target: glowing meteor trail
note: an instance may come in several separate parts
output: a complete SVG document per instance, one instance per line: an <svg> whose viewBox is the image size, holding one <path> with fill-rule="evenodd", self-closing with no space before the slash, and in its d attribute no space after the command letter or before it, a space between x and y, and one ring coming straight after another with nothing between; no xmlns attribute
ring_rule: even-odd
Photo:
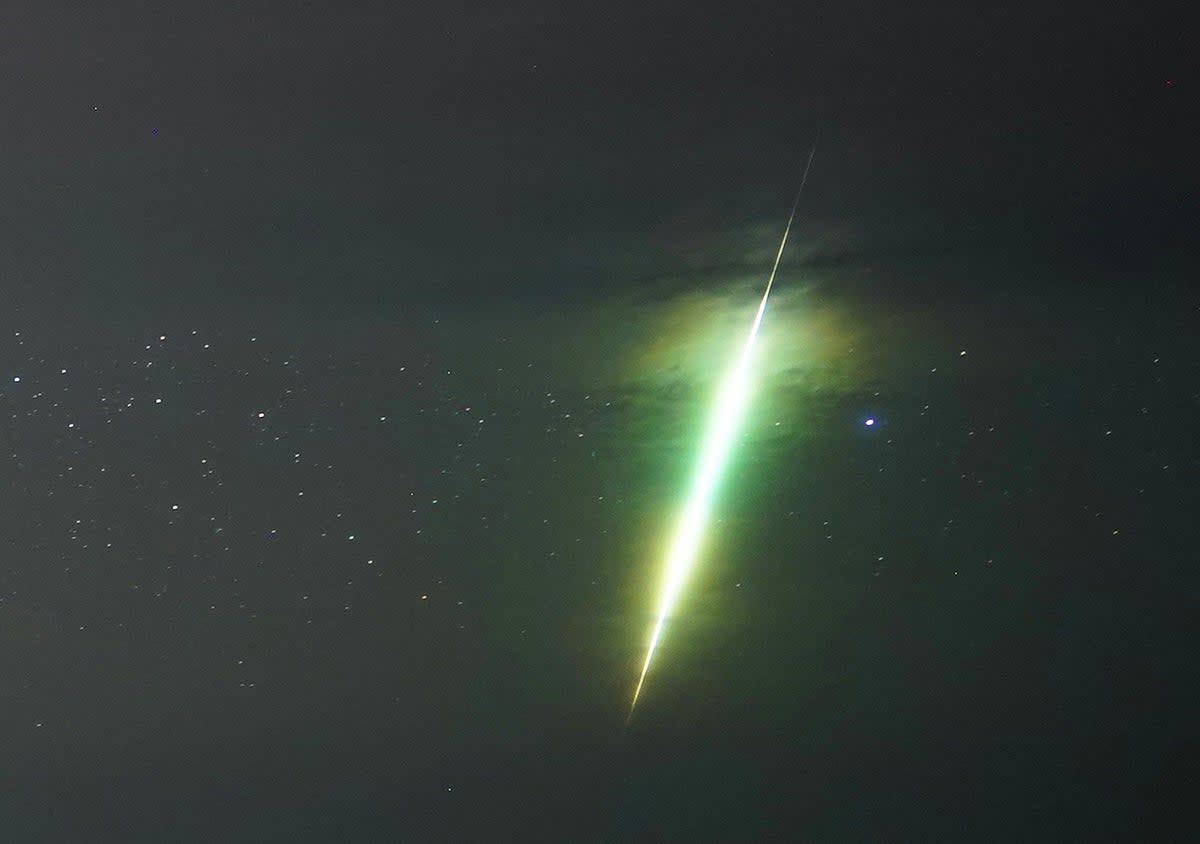
<svg viewBox="0 0 1200 844"><path fill-rule="evenodd" d="M712 497L727 459L748 396L750 367L756 338L815 152L815 146L810 153L767 284L748 335L734 364L721 387L712 410L712 419L702 447L698 470L668 553L656 616L645 658L630 707L629 718L632 717L667 618L673 610L697 556Z"/></svg>

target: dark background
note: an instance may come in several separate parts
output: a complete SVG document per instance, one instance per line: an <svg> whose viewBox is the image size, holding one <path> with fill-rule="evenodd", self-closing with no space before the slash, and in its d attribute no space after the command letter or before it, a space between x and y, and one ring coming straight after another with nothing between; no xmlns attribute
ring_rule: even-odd
<svg viewBox="0 0 1200 844"><path fill-rule="evenodd" d="M0 818L9 841L736 840L880 841L1191 840L1200 754L1194 665L1198 385L1196 83L1184 7L1068 4L256 4L10 4L0 36L0 475ZM648 631L665 532L685 490L712 392L753 310L810 147L818 149L766 325L759 388L718 498L704 558L665 639L632 724L623 721Z"/></svg>

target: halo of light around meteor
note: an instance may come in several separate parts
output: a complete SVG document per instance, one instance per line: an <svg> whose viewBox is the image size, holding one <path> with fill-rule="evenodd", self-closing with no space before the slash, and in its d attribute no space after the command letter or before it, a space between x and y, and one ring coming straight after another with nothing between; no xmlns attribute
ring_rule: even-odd
<svg viewBox="0 0 1200 844"><path fill-rule="evenodd" d="M751 367L754 355L754 341L764 310L760 308L751 331L734 366L719 391L712 412L713 424L707 434L701 451L700 462L669 550L655 615L656 620L647 649L647 653L633 698L633 706L637 702L666 621L677 604L681 591L694 566L703 538L704 528L723 468L727 462L737 428L746 406L751 384Z"/></svg>
<svg viewBox="0 0 1200 844"><path fill-rule="evenodd" d="M809 155L803 178L787 221L775 259L754 319L738 356L719 392L710 417L713 421L702 446L698 470L667 559L656 619L630 709L630 718L637 703L666 620L676 605L680 592L695 563L706 519L716 487L732 446L734 436L747 402L755 344L799 202L815 152L815 146Z"/></svg>

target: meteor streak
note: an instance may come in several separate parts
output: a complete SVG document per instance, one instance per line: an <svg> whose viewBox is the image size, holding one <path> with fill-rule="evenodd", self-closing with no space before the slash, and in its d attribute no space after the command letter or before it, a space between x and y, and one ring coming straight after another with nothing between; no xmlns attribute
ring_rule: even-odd
<svg viewBox="0 0 1200 844"><path fill-rule="evenodd" d="M714 492L727 459L749 393L750 367L756 338L815 152L815 145L810 153L767 284L748 335L734 364L721 387L712 410L711 422L703 443L699 466L667 556L655 621L638 681L633 696L627 721L631 719L663 631L664 623L672 611L696 559Z"/></svg>

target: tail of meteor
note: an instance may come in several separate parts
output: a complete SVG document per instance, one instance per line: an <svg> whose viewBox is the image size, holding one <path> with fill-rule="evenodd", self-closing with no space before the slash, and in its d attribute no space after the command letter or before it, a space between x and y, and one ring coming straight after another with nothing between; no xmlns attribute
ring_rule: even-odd
<svg viewBox="0 0 1200 844"><path fill-rule="evenodd" d="M758 332L815 152L815 145L810 152L800 187L796 195L768 281L751 327L740 353L721 388L712 412L713 416L702 448L699 468L669 551L655 621L626 722L630 722L663 631L665 621L672 611L695 561L715 488L727 459L748 394L750 364Z"/></svg>

